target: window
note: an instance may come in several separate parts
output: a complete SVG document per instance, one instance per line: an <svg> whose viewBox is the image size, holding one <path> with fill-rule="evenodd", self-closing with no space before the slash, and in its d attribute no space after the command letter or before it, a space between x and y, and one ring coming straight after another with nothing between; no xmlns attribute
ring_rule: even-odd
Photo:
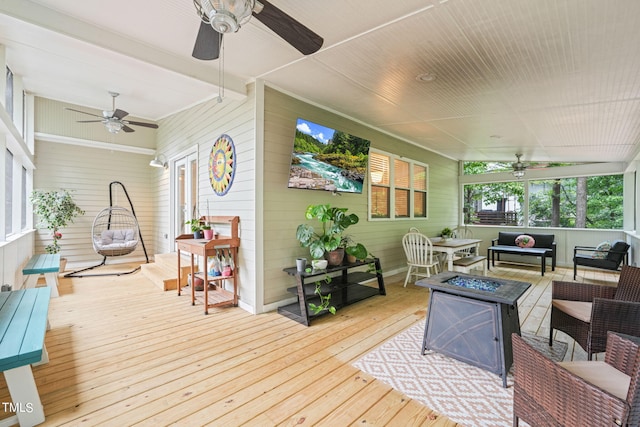
<svg viewBox="0 0 640 427"><path fill-rule="evenodd" d="M13 154L7 148L5 158L5 236L12 233L12 215L13 183Z"/></svg>
<svg viewBox="0 0 640 427"><path fill-rule="evenodd" d="M464 220L465 224L543 227L605 229L623 229L623 175L602 175L596 176L532 180L479 184L468 184L463 186L463 204Z"/></svg>
<svg viewBox="0 0 640 427"><path fill-rule="evenodd" d="M6 66L6 78L5 101L5 109L8 115L13 119L13 74L11 70Z"/></svg>
<svg viewBox="0 0 640 427"><path fill-rule="evenodd" d="M463 189L463 202L464 224L498 225L519 226L523 225L524 218L522 209L524 197L524 183L520 181L516 182L508 182L465 185Z"/></svg>
<svg viewBox="0 0 640 427"><path fill-rule="evenodd" d="M22 169L21 186L21 230L25 230L27 227L27 184L28 174L27 170L23 165Z"/></svg>
<svg viewBox="0 0 640 427"><path fill-rule="evenodd" d="M533 227L590 228L603 229L623 229L623 175L606 175L598 176L529 181L529 225Z"/></svg>
<svg viewBox="0 0 640 427"><path fill-rule="evenodd" d="M408 159L402 158L378 151L371 150L369 157L369 192L370 196L369 211L369 219L427 218L428 170L428 166Z"/></svg>

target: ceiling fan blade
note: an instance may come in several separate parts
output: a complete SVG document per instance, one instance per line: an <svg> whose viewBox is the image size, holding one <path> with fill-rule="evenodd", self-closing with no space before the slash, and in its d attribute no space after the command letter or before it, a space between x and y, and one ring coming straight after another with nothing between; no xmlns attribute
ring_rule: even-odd
<svg viewBox="0 0 640 427"><path fill-rule="evenodd" d="M126 125L123 125L122 130L127 133L135 132L135 130Z"/></svg>
<svg viewBox="0 0 640 427"><path fill-rule="evenodd" d="M89 115L96 117L102 118L102 116L91 113L90 113L83 111L77 110L70 108L64 108L67 110L76 112Z"/></svg>
<svg viewBox="0 0 640 427"><path fill-rule="evenodd" d="M194 58L202 60L213 60L219 57L220 46L222 39L222 34L217 32L210 24L201 20L200 27L197 36L192 55Z"/></svg>
<svg viewBox="0 0 640 427"><path fill-rule="evenodd" d="M78 123L95 123L102 122L105 120L83 120L79 121L75 121Z"/></svg>
<svg viewBox="0 0 640 427"><path fill-rule="evenodd" d="M257 0L265 7L258 13L253 11L253 16L302 53L307 55L317 52L322 46L323 42L323 38L275 6L264 0Z"/></svg>
<svg viewBox="0 0 640 427"><path fill-rule="evenodd" d="M116 109L113 114L112 117L114 117L118 119L121 119L128 115L129 113L125 111L120 109Z"/></svg>
<svg viewBox="0 0 640 427"><path fill-rule="evenodd" d="M156 129L158 128L158 125L156 124L142 122L130 121L126 121L127 124L135 125L136 126L141 126Z"/></svg>

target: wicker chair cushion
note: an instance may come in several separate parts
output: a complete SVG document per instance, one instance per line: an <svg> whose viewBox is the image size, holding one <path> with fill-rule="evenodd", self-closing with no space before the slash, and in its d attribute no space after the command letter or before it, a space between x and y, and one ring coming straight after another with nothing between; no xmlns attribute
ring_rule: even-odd
<svg viewBox="0 0 640 427"><path fill-rule="evenodd" d="M607 241L603 241L605 242L601 242L596 248L596 251L592 253L592 258L597 259L605 259L607 256L611 248L611 243Z"/></svg>
<svg viewBox="0 0 640 427"><path fill-rule="evenodd" d="M577 361L575 362L562 362L557 363L572 373L597 387L607 391L621 400L626 400L630 384L630 376L627 375L608 364L602 361Z"/></svg>
<svg viewBox="0 0 640 427"><path fill-rule="evenodd" d="M590 323L591 319L592 306L592 302L574 301L555 299L552 300L552 305L563 312L572 317L582 321L586 323Z"/></svg>
<svg viewBox="0 0 640 427"><path fill-rule="evenodd" d="M134 230L130 229L119 230L117 229L113 229L111 230L103 230L101 234L101 241L102 245L123 244L134 240Z"/></svg>

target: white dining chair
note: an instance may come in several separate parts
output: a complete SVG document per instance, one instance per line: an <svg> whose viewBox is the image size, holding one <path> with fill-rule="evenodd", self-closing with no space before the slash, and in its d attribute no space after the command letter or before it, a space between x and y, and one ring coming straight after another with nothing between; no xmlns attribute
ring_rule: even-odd
<svg viewBox="0 0 640 427"><path fill-rule="evenodd" d="M420 277L430 277L432 270L434 275L438 273L439 261L437 257L434 257L433 249L433 245L430 239L426 236L417 232L410 232L405 234L402 240L404 250L406 255L408 268L407 274L404 285L405 288L411 276Z"/></svg>
<svg viewBox="0 0 640 427"><path fill-rule="evenodd" d="M453 232L453 238L462 239L472 239L473 235L472 231L465 227L456 227ZM472 256L476 255L475 252L475 247L472 247L457 251L454 253L454 257L459 257L459 258Z"/></svg>

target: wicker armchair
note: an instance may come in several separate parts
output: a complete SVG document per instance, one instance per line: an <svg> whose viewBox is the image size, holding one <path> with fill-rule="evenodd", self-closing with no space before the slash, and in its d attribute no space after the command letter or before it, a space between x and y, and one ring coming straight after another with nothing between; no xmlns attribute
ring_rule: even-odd
<svg viewBox="0 0 640 427"><path fill-rule="evenodd" d="M532 347L517 334L512 335L514 363L513 412L513 426L518 427L520 418L533 427L540 426L638 426L640 422L640 338L609 332L605 361L554 362Z"/></svg>
<svg viewBox="0 0 640 427"><path fill-rule="evenodd" d="M550 326L549 345L552 345L553 330L556 329L564 332L573 338L587 353L588 359L591 360L594 353L599 353L606 350L607 331L612 331L640 337L640 268L624 265L622 269L617 287L611 286L571 282L553 281L552 288L551 322Z"/></svg>

